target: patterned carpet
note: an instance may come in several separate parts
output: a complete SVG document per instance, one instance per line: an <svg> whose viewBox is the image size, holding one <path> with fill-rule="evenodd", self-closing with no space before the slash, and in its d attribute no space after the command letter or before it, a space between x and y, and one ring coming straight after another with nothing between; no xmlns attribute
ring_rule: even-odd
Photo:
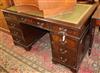
<svg viewBox="0 0 100 73"><path fill-rule="evenodd" d="M73 73L68 68L58 64L53 64L51 60L52 60L51 50L50 41L48 38L49 38L48 34L47 34L37 42L33 45L31 51L25 51L24 48L17 46L16 47L13 43L12 37L9 35L1 31L0 32L0 73ZM92 53L89 57L87 54L82 62L79 70L78 73L100 73L100 34L95 33L95 37L93 46Z"/></svg>

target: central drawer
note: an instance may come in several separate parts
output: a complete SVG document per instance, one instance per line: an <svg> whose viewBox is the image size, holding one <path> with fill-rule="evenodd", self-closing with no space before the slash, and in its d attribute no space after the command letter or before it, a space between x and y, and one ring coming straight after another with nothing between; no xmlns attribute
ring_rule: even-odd
<svg viewBox="0 0 100 73"><path fill-rule="evenodd" d="M13 26L17 26L15 25L16 23L15 22L19 23L18 24L22 23L27 24L40 28L47 30L49 30L50 26L51 25L47 22L33 18L32 17L32 16L23 15L19 15L14 13L15 14L12 13L4 12L4 15L6 19L8 22L12 22L13 23L8 23L8 25ZM15 24L14 25L14 23L15 23ZM18 27L19 27L19 26L18 25Z"/></svg>
<svg viewBox="0 0 100 73"><path fill-rule="evenodd" d="M28 24L36 27L44 29L49 30L49 26L50 26L48 23L48 22L43 21L36 19L28 17L22 16L20 16L19 21L22 23Z"/></svg>

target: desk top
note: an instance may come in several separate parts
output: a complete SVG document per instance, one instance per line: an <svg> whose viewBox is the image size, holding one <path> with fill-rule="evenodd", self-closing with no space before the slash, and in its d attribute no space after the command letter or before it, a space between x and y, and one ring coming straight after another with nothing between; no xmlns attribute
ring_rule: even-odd
<svg viewBox="0 0 100 73"><path fill-rule="evenodd" d="M93 6L94 5L84 4L77 4L75 8L72 12L68 13L69 12L65 12L55 16L49 17L52 19L59 20L71 23L78 24L80 21L80 19L81 21L83 17L87 15L88 15L88 13L91 9Z"/></svg>
<svg viewBox="0 0 100 73"><path fill-rule="evenodd" d="M97 19L99 19L100 21L100 4L99 6L93 15L92 18Z"/></svg>
<svg viewBox="0 0 100 73"><path fill-rule="evenodd" d="M81 25L85 23L85 22L93 12L95 9L97 5L95 4L77 4L73 10L68 12L64 12L60 14L59 14L46 18L44 18L43 15L40 14L42 13L36 13L33 9L32 12L28 12L24 14L28 14L34 16L43 17L44 19L48 19L53 20L62 21L60 22L68 23L76 25L80 24ZM16 6L12 6L12 7L5 9L8 10L21 13L21 12L18 11ZM66 25L68 24L64 24ZM24 9L24 8L23 7L23 9Z"/></svg>

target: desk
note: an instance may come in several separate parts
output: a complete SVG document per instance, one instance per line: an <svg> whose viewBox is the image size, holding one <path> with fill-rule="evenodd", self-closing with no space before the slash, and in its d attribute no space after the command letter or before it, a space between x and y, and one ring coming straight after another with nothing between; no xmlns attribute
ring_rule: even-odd
<svg viewBox="0 0 100 73"><path fill-rule="evenodd" d="M100 30L100 4L99 6L95 12L92 17L94 25L98 27L99 27L99 32Z"/></svg>
<svg viewBox="0 0 100 73"><path fill-rule="evenodd" d="M17 7L15 6L13 6L4 10L2 10L4 14L6 20L8 24L8 26L11 32L11 34L13 38L15 45L18 45L23 47L27 50L30 50L32 45L33 44L39 39L46 33L49 33L50 35L52 54L52 59L53 63L57 64L58 63L70 68L73 72L73 73L77 73L78 70L81 62L84 56L89 49L92 45L93 44L89 42L92 42L91 37L93 36L91 35L92 27L91 29L92 24L90 24L90 18L92 14L95 10L97 6L96 4L90 5L92 4L77 4L74 10L71 12L70 13L66 12L53 16L46 18L44 18L41 14L41 13L34 11L35 9L31 12L22 13L22 12L17 11ZM29 7L28 9L31 7L29 6L24 6L21 8L25 7L25 8Z"/></svg>

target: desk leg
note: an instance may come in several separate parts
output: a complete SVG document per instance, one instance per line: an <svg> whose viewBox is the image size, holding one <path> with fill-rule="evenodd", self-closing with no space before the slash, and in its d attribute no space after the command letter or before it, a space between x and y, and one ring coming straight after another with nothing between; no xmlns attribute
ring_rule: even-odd
<svg viewBox="0 0 100 73"><path fill-rule="evenodd" d="M89 31L90 31L90 47L88 53L89 56L91 54L91 50L92 48L93 42L95 31L95 20L93 19L91 19Z"/></svg>

